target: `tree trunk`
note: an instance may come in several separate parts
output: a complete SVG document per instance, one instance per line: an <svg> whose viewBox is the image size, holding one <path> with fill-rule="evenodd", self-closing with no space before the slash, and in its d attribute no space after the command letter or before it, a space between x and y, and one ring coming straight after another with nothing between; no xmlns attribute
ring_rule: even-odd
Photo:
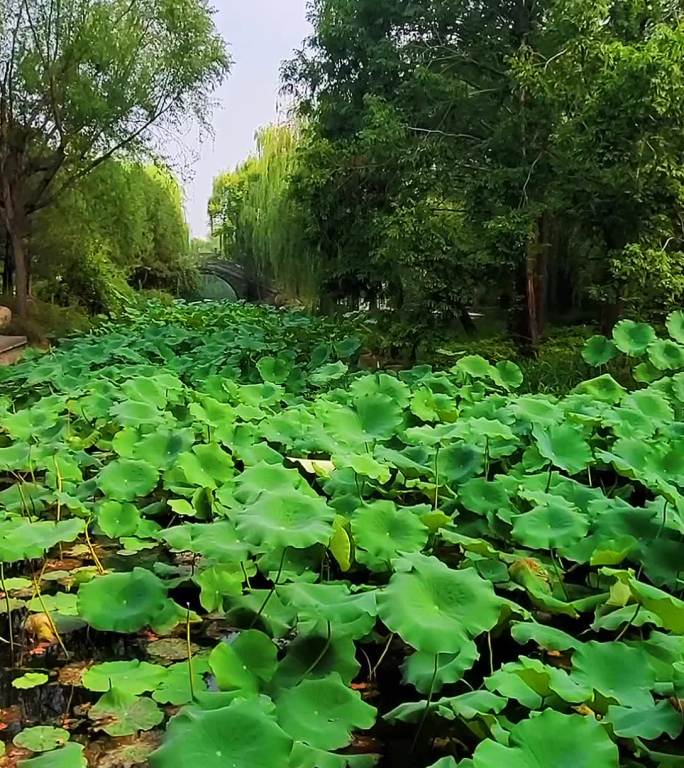
<svg viewBox="0 0 684 768"><path fill-rule="evenodd" d="M26 235L18 230L12 230L10 234L13 254L15 275L15 282L16 314L21 320L26 320L28 316L29 272L28 263L28 257L26 245Z"/></svg>
<svg viewBox="0 0 684 768"><path fill-rule="evenodd" d="M2 198L2 203L0 207L6 232L9 239L13 258L16 306L15 310L18 317L23 320L27 320L28 314L29 280L30 278L28 252L29 219L26 210L25 197L21 188L20 177L18 173L12 173L11 169L21 168L21 161L15 159L14 163L4 165L4 176L0 176L0 194Z"/></svg>

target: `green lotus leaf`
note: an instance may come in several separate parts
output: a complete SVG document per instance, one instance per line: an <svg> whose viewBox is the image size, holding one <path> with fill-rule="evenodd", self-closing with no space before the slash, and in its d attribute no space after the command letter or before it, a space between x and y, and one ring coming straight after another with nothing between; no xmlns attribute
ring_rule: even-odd
<svg viewBox="0 0 684 768"><path fill-rule="evenodd" d="M505 520L513 509L505 486L500 480L489 481L481 477L469 479L458 488L458 500L465 508L480 515L501 514Z"/></svg>
<svg viewBox="0 0 684 768"><path fill-rule="evenodd" d="M664 393L652 388L634 392L624 399L621 409L632 407L640 412L650 420L654 421L667 422L674 420L674 413L672 407Z"/></svg>
<svg viewBox="0 0 684 768"><path fill-rule="evenodd" d="M649 384L654 382L663 377L663 372L657 368L649 361L645 361L635 366L632 372L634 380L640 383Z"/></svg>
<svg viewBox="0 0 684 768"><path fill-rule="evenodd" d="M154 425L160 425L164 423L165 419L164 413L151 403L132 400L127 400L115 404L109 410L109 415L114 418L117 422L123 426Z"/></svg>
<svg viewBox="0 0 684 768"><path fill-rule="evenodd" d="M473 768L552 768L619 768L618 748L611 740L606 731L596 720L578 715L567 715L548 709L539 715L518 723L510 730L510 740L507 746L488 739L479 744L473 756Z"/></svg>
<svg viewBox="0 0 684 768"><path fill-rule="evenodd" d="M509 391L517 389L522 385L524 378L522 371L518 365L510 361L499 361L495 367L495 372L492 377L496 384Z"/></svg>
<svg viewBox="0 0 684 768"><path fill-rule="evenodd" d="M124 459L118 459L109 463L100 473L97 478L97 484L101 491L110 499L118 501L131 501L139 497L147 496L156 488L158 481L158 471L151 465L144 461Z"/></svg>
<svg viewBox="0 0 684 768"><path fill-rule="evenodd" d="M27 690L41 686L47 683L49 679L48 675L43 673L29 672L15 678L12 682L12 687L21 690Z"/></svg>
<svg viewBox="0 0 684 768"><path fill-rule="evenodd" d="M252 544L266 546L270 549L292 547L303 549L318 543L327 544L332 534L332 523L336 515L322 498L313 498L296 490L264 491L255 502L236 513L237 532Z"/></svg>
<svg viewBox="0 0 684 768"><path fill-rule="evenodd" d="M265 357L258 361L256 366L263 381L278 384L282 384L286 382L292 371L292 361L284 357Z"/></svg>
<svg viewBox="0 0 684 768"><path fill-rule="evenodd" d="M209 612L224 610L226 601L232 597L236 597L242 594L245 575L239 562L234 564L216 565L204 569L193 579L200 587L200 602L203 608Z"/></svg>
<svg viewBox="0 0 684 768"><path fill-rule="evenodd" d="M271 681L277 666L277 648L268 636L258 630L248 630L240 633L231 644L222 642L213 649L209 658L209 665L221 690L229 691L239 689L256 694L261 683Z"/></svg>
<svg viewBox="0 0 684 768"><path fill-rule="evenodd" d="M207 656L193 656L191 665L192 669L192 689L190 683L190 668L187 661L174 664L167 668L167 674L160 682L152 694L153 699L162 704L171 704L175 706L190 704L193 699L207 690L207 684L204 676L210 671Z"/></svg>
<svg viewBox="0 0 684 768"><path fill-rule="evenodd" d="M132 400L147 403L163 411L167 404L167 397L165 389L154 378L140 377L135 377L124 382L121 387L122 391Z"/></svg>
<svg viewBox="0 0 684 768"><path fill-rule="evenodd" d="M588 395L592 400L607 403L616 403L620 401L626 392L625 388L620 385L613 377L608 374L603 375L581 383L573 391L574 394L581 395Z"/></svg>
<svg viewBox="0 0 684 768"><path fill-rule="evenodd" d="M141 518L139 510L133 505L129 503L123 503L116 501L105 501L99 506L97 517L98 525L109 538L115 539L127 536L132 536L137 531Z"/></svg>
<svg viewBox="0 0 684 768"><path fill-rule="evenodd" d="M634 597L649 611L659 617L664 628L677 634L684 634L684 601L658 588L630 578L628 583Z"/></svg>
<svg viewBox="0 0 684 768"><path fill-rule="evenodd" d="M33 752L44 752L56 749L65 745L69 740L70 736L69 732L63 729L50 726L36 726L34 727L26 728L14 737L13 742L15 745L29 750Z"/></svg>
<svg viewBox="0 0 684 768"><path fill-rule="evenodd" d="M189 450L194 440L194 432L190 429L177 429L171 430L159 429L141 438L136 435L135 442L131 447L130 454L125 457L144 461L159 470L165 470L174 465L179 456ZM113 447L118 451L117 440L123 433L119 432L114 438Z"/></svg>
<svg viewBox="0 0 684 768"><path fill-rule="evenodd" d="M482 471L484 464L484 452L469 444L456 442L439 451L436 462L436 482L440 485L446 484L452 487L458 486Z"/></svg>
<svg viewBox="0 0 684 768"><path fill-rule="evenodd" d="M597 335L590 338L586 343L582 351L582 356L585 362L592 366L600 366L606 364L616 357L618 350L614 342L601 335Z"/></svg>
<svg viewBox="0 0 684 768"><path fill-rule="evenodd" d="M334 673L339 675L347 685L359 674L360 665L356 658L357 649L351 635L345 632L345 628L336 629L331 626L329 634L326 627L325 633L311 633L297 637L288 647L285 657L281 661L271 684L273 690L293 687L304 679L318 679L327 677Z"/></svg>
<svg viewBox="0 0 684 768"><path fill-rule="evenodd" d="M278 587L277 592L285 604L292 606L296 610L299 627L306 632L318 631L325 632L328 621L335 630L336 635L349 635L355 639L359 639L369 634L375 623L377 612L375 591L361 591L353 594L347 585L342 583L310 584L298 582Z"/></svg>
<svg viewBox="0 0 684 768"><path fill-rule="evenodd" d="M492 378L496 369L484 358L478 355L467 355L459 360L454 368L458 371L462 372L475 379Z"/></svg>
<svg viewBox="0 0 684 768"><path fill-rule="evenodd" d="M379 500L368 504L357 511L352 521L352 531L356 545L356 559L373 571L383 572L391 570L390 561L401 553L419 552L426 545L429 531L419 517L409 510L397 508L393 501Z"/></svg>
<svg viewBox="0 0 684 768"><path fill-rule="evenodd" d="M561 497L548 494L539 494L540 503L530 511L515 517L512 532L515 539L526 546L536 549L555 549L567 547L581 540L586 534L590 527L590 520L574 506Z"/></svg>
<svg viewBox="0 0 684 768"><path fill-rule="evenodd" d="M88 718L95 722L96 726L111 736L124 736L131 735L139 731L150 730L161 723L164 718L164 714L152 699L138 696L113 688L99 699L88 711Z"/></svg>
<svg viewBox="0 0 684 768"><path fill-rule="evenodd" d="M556 651L564 651L577 648L581 642L568 634L560 630L550 626L542 624L527 622L515 622L511 628L511 635L516 642L523 645L532 641L545 650Z"/></svg>
<svg viewBox="0 0 684 768"><path fill-rule="evenodd" d="M389 397L403 409L407 407L409 403L411 395L411 391L408 385L394 376L384 373L377 373L375 374L363 376L353 381L349 388L355 400L357 400L370 395L381 394Z"/></svg>
<svg viewBox="0 0 684 768"><path fill-rule="evenodd" d="M286 492L294 490L314 498L318 498L316 493L296 469L290 469L278 464L261 463L248 467L236 478L231 494L239 503L247 505L254 503L264 492L274 493L278 491Z"/></svg>
<svg viewBox="0 0 684 768"><path fill-rule="evenodd" d="M591 687L607 699L612 699L621 704L629 707L646 708L654 706L651 691L655 683L655 674L649 664L646 652L642 649L628 646L624 643L614 642L603 643L592 641L583 644L574 651L572 661L572 677L584 685Z"/></svg>
<svg viewBox="0 0 684 768"><path fill-rule="evenodd" d="M317 387L324 387L334 381L338 381L345 376L349 369L347 365L341 361L336 361L338 362L325 364L314 370L308 377L309 383Z"/></svg>
<svg viewBox="0 0 684 768"><path fill-rule="evenodd" d="M648 740L654 740L666 733L671 739L677 739L684 728L681 712L673 707L671 701L661 701L653 706L638 708L615 706L610 706L604 720L609 723L616 735L622 738L638 738Z"/></svg>
<svg viewBox="0 0 684 768"><path fill-rule="evenodd" d="M338 356L342 359L349 359L354 357L362 348L362 341L358 336L352 335L334 342L334 348Z"/></svg>
<svg viewBox="0 0 684 768"><path fill-rule="evenodd" d="M465 672L473 667L480 655L475 642L469 641L464 644L459 653L455 654L439 654L437 661L437 669L435 674L435 655L423 652L416 652L407 657L401 668L403 675L404 682L412 684L420 692L427 695L430 691L439 692L443 686L461 680Z"/></svg>
<svg viewBox="0 0 684 768"><path fill-rule="evenodd" d="M163 582L150 571L136 567L131 573L116 573L99 576L80 587L78 595L78 605L79 615L95 629L124 633L135 632L154 622L166 608L167 600L167 591Z"/></svg>
<svg viewBox="0 0 684 768"><path fill-rule="evenodd" d="M481 578L475 569L453 570L435 558L421 555L414 555L406 559L407 570L398 571L392 577L387 587L377 595L379 616L387 627L415 649L434 655L444 653L460 653L469 640L493 628L498 621L503 601L496 596L490 582Z"/></svg>
<svg viewBox="0 0 684 768"><path fill-rule="evenodd" d="M373 768L378 760L378 756L371 754L338 754L314 748L302 742L295 742L290 760L290 768Z"/></svg>
<svg viewBox="0 0 684 768"><path fill-rule="evenodd" d="M525 395L513 401L511 408L518 418L540 426L555 424L563 420L564 416L563 410L555 403L547 397L540 395Z"/></svg>
<svg viewBox="0 0 684 768"><path fill-rule="evenodd" d="M65 520L55 523L47 521L30 522L23 518L0 521L0 561L7 563L16 562L20 560L42 558L44 554L58 543L72 541L85 530L83 521L77 518Z"/></svg>
<svg viewBox="0 0 684 768"><path fill-rule="evenodd" d="M82 681L83 686L89 690L100 692L104 692L116 687L120 692L136 695L155 690L165 678L167 671L165 667L136 660L130 661L122 661L108 662L94 665L83 674Z"/></svg>
<svg viewBox="0 0 684 768"><path fill-rule="evenodd" d="M684 367L684 346L670 340L657 340L650 344L648 348L649 360L654 367L661 371L678 370Z"/></svg>
<svg viewBox="0 0 684 768"><path fill-rule="evenodd" d="M447 756L439 759L438 761L434 763L427 768L459 768L459 764L463 768L468 768L468 766L463 763L457 764L455 759L451 756Z"/></svg>
<svg viewBox="0 0 684 768"><path fill-rule="evenodd" d="M69 742L62 748L42 754L36 757L27 760L21 761L20 768L87 768L87 762L83 754L84 747L79 744Z"/></svg>
<svg viewBox="0 0 684 768"><path fill-rule="evenodd" d="M452 422L456 420L458 416L458 409L454 398L446 393L434 392L426 387L418 389L413 395L411 402L411 412L424 422Z"/></svg>
<svg viewBox="0 0 684 768"><path fill-rule="evenodd" d="M516 700L529 709L538 709L542 707L545 700L553 696L565 702L579 704L592 700L592 687L570 676L563 670L547 665L536 659L520 656L517 662L509 662L503 665L485 680L486 689L496 691L507 698Z"/></svg>
<svg viewBox="0 0 684 768"><path fill-rule="evenodd" d="M558 467L565 470L571 474L576 474L586 469L593 460L591 448L584 438L580 429L568 423L559 425L552 425L547 428L534 427L533 432L537 442L537 447L541 455Z"/></svg>
<svg viewBox="0 0 684 768"><path fill-rule="evenodd" d="M678 310L669 314L666 321L666 326L669 334L676 342L684 343L684 311Z"/></svg>
<svg viewBox="0 0 684 768"><path fill-rule="evenodd" d="M663 627L662 623L659 617L650 611L644 609L636 612L634 605L631 603L620 608L599 615L599 610L591 626L594 631L602 629L609 631L618 631L626 625L636 627L640 627L650 624L656 627Z"/></svg>
<svg viewBox="0 0 684 768"><path fill-rule="evenodd" d="M334 519L333 526L334 531L328 544L328 548L343 573L351 569L353 558L353 546L348 521L343 517L339 516Z"/></svg>
<svg viewBox="0 0 684 768"><path fill-rule="evenodd" d="M361 426L368 440L386 440L392 437L403 425L403 414L401 406L388 395L378 393L356 399L354 405L359 417Z"/></svg>
<svg viewBox="0 0 684 768"><path fill-rule="evenodd" d="M363 454L341 455L332 456L332 460L336 467L341 468L350 467L356 474L368 477L383 484L389 481L391 474L389 466L380 462L368 453Z"/></svg>
<svg viewBox="0 0 684 768"><path fill-rule="evenodd" d="M351 740L352 731L360 729L366 730L372 728L375 723L376 709L363 701L358 693L347 687L338 674L334 673L327 677L320 679L305 679L293 688L280 692L275 699L278 722L285 732L297 741L302 741L315 748L326 750L337 749L348 745Z"/></svg>
<svg viewBox="0 0 684 768"><path fill-rule="evenodd" d="M432 714L447 720L453 720L457 719L472 720L480 716L492 713L500 713L506 706L507 700L488 691L478 690L456 696L443 698L433 702L427 707L424 701L406 703L400 705L386 714L383 719L391 723L400 722L419 722L424 716L426 709Z"/></svg>
<svg viewBox="0 0 684 768"><path fill-rule="evenodd" d="M656 336L655 330L650 325L643 323L639 323L629 320L623 320L616 325L613 330L613 337L615 344L619 350L628 355L637 357L643 355L646 351L649 345L655 340Z"/></svg>
<svg viewBox="0 0 684 768"><path fill-rule="evenodd" d="M206 711L195 708L186 708L169 722L163 746L150 756L151 768L182 768L196 765L205 768L226 768L227 760L232 768L254 768L261 765L270 768L288 768L292 746L292 740L265 711L258 699L237 699L227 707Z"/></svg>
<svg viewBox="0 0 684 768"><path fill-rule="evenodd" d="M158 535L164 540L171 549L178 552L189 551L205 557L209 560L221 563L238 563L247 559L249 551L249 545L238 535L232 522L222 520L211 523L188 523L165 530Z"/></svg>

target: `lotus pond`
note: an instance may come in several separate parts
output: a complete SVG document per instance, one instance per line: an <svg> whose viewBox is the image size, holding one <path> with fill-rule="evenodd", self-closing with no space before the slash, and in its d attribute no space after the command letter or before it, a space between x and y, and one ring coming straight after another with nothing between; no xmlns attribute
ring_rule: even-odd
<svg viewBox="0 0 684 768"><path fill-rule="evenodd" d="M603 768L684 765L684 313L672 314L662 335L648 325L622 321L611 338L593 337L583 353L598 375L560 398L526 392L519 367L468 354L442 372L423 366L398 373L357 369L361 339L343 325L269 308L208 302L167 308L157 305L0 372L0 737L0 765L51 768L150 766L156 768L364 768L375 765L420 768ZM634 382L627 389L600 369L620 354L634 363Z"/></svg>

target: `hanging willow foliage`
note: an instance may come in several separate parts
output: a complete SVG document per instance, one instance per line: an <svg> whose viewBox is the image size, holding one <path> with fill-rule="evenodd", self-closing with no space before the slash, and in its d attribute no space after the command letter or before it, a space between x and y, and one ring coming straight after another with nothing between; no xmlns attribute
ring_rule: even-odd
<svg viewBox="0 0 684 768"><path fill-rule="evenodd" d="M287 297L312 304L317 296L318 277L313 252L306 240L306 227L302 212L291 193L291 179L297 163L297 149L301 134L298 125L288 123L268 126L257 133L257 149L255 154L233 172L223 174L215 179L212 198L209 204L213 233L221 238L223 252L226 258L238 261L252 274L265 280L271 280Z"/></svg>

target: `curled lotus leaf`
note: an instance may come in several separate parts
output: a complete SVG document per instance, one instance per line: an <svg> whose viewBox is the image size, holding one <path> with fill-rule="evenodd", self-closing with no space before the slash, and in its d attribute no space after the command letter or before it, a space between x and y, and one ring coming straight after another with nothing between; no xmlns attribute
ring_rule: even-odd
<svg viewBox="0 0 684 768"><path fill-rule="evenodd" d="M684 344L684 311L678 310L669 314L666 321L666 326L671 338L676 341Z"/></svg>
<svg viewBox="0 0 684 768"><path fill-rule="evenodd" d="M670 340L657 340L648 346L649 360L654 367L661 371L679 370L684 367L684 345L682 345Z"/></svg>

